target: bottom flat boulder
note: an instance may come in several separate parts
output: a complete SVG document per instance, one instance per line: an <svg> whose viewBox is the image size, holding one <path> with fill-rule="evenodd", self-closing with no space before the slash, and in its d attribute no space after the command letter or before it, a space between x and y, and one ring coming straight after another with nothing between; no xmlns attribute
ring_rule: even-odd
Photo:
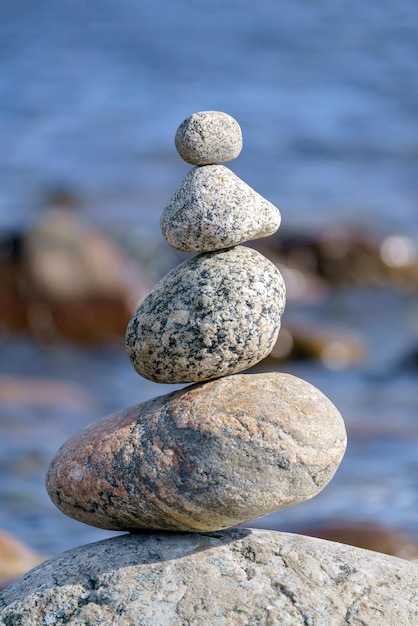
<svg viewBox="0 0 418 626"><path fill-rule="evenodd" d="M368 626L418 625L418 564L377 553L319 539L272 531L237 528L212 533L169 533L124 535L76 548L50 559L21 578L0 595L0 624L7 626L32 626L60 624L100 626L215 626L267 625L272 626L341 626L346 624Z"/></svg>

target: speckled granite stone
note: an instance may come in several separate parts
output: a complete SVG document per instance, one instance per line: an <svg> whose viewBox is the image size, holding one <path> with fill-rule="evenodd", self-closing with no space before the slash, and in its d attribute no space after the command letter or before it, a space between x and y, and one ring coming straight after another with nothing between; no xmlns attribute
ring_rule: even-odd
<svg viewBox="0 0 418 626"><path fill-rule="evenodd" d="M242 523L313 497L331 480L345 452L346 434L342 417L333 404L318 389L296 377L275 372L263 374L241 374L189 387L126 409L93 424L67 441L53 459L47 475L47 490L54 504L67 515L87 524L104 528L126 530L146 528L182 531L216 530Z"/></svg>
<svg viewBox="0 0 418 626"><path fill-rule="evenodd" d="M210 165L193 168L186 176L163 212L160 223L161 229L169 245L181 251L211 251L236 245L251 240L272 235L279 227L281 219L279 210L272 204L256 192L230 170L223 165Z"/></svg>
<svg viewBox="0 0 418 626"><path fill-rule="evenodd" d="M162 279L140 305L129 322L126 334L126 348L133 365L139 374L155 382L168 383L198 382L245 370L263 359L274 347L280 327L280 320L285 304L285 287L280 272L269 260L253 249L241 245L230 249L197 255L176 267Z"/></svg>
<svg viewBox="0 0 418 626"><path fill-rule="evenodd" d="M233 529L213 534L154 534L125 535L78 547L50 559L17 581L0 596L0 623L6 626L37 626L51 624L118 626L415 626L418 622L418 567L413 563L373 552L294 534L261 530Z"/></svg>
<svg viewBox="0 0 418 626"><path fill-rule="evenodd" d="M175 135L175 145L180 155L186 162L196 165L202 165L226 162L233 160L240 154L242 147L242 136L241 129L237 121L227 113L216 111L203 111L191 115L182 122Z"/></svg>

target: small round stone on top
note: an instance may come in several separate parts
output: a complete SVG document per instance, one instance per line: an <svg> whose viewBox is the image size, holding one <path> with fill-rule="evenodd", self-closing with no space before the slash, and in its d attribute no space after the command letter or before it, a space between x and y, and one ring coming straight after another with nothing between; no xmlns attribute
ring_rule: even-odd
<svg viewBox="0 0 418 626"><path fill-rule="evenodd" d="M231 115L218 111L205 111L192 114L181 123L175 135L175 145L181 157L187 162L194 165L201 165L216 164L230 161L234 159L240 154L242 147L242 136L241 129L237 121Z"/></svg>

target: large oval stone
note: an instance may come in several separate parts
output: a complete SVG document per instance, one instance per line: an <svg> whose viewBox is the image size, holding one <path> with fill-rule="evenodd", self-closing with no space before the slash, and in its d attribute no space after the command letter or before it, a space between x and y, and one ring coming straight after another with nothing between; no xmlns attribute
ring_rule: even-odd
<svg viewBox="0 0 418 626"><path fill-rule="evenodd" d="M261 530L233 529L224 532L205 534L129 534L78 547L53 557L27 574L3 592L0 604L0 623L9 626L37 626L50 624L120 626L307 626L417 626L418 568L416 564L370 551L294 534Z"/></svg>
<svg viewBox="0 0 418 626"><path fill-rule="evenodd" d="M189 252L195 251L202 252L211 251L233 246L248 241L272 235L279 228L281 217L279 210L226 167L219 165L210 165L203 167L196 167L188 173L162 213L160 224L162 232L170 246L179 250Z"/></svg>
<svg viewBox="0 0 418 626"><path fill-rule="evenodd" d="M239 524L311 498L329 482L343 457L346 445L346 435L342 417L331 401L309 383L288 374L268 373L264 374L242 374L192 386L126 409L93 424L66 442L51 463L47 476L47 490L54 504L66 514L82 522L102 528L120 530L145 529L163 529L177 531L217 530Z"/></svg>
<svg viewBox="0 0 418 626"><path fill-rule="evenodd" d="M280 320L285 304L285 286L279 270L265 257L253 249L241 246L225 250L197 255L176 267L162 279L140 305L131 319L126 332L126 348L133 365L139 374L155 382L168 383L200 382L245 370L256 364L269 354L274 347L280 327Z"/></svg>

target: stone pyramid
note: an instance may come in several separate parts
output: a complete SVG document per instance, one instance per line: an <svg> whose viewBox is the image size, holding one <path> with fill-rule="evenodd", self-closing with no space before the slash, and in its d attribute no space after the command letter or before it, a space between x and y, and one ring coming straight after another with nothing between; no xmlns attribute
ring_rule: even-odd
<svg viewBox="0 0 418 626"><path fill-rule="evenodd" d="M299 378L280 373L242 374L269 354L276 341L285 304L285 287L281 274L274 264L254 249L239 244L275 232L280 223L279 211L225 167L212 161L229 161L240 153L242 142L240 129L236 121L226 113L209 111L192 115L179 126L175 141L179 153L195 166L186 177L164 211L161 222L166 239L178 249L198 251L163 277L134 313L126 331L126 348L133 365L139 374L158 383L195 383L183 389L123 410L90 426L65 443L50 465L46 486L55 505L68 515L93 526L121 530L214 531L234 526L313 497L331 480L343 456L346 445L345 425L338 411L320 391Z"/></svg>
<svg viewBox="0 0 418 626"><path fill-rule="evenodd" d="M190 116L180 126L175 139L179 154L194 166L165 210L160 224L169 244L180 249L198 252L164 277L136 310L127 328L126 339L128 353L138 373L158 383L194 383L182 389L122 410L89 426L66 442L54 457L47 475L47 489L52 500L65 514L90 525L131 533L72 549L43 563L0 594L0 625L143 626L336 626L350 625L385 626L418 624L418 571L416 565L399 559L322 540L278 532L231 527L313 497L331 480L343 456L346 444L345 426L337 409L318 389L298 378L282 373L252 374L242 372L265 357L276 340L285 303L285 287L278 269L258 252L240 244L275 232L281 220L277 210L219 163L236 158L242 147L241 129L235 120L223 112L205 111Z"/></svg>

